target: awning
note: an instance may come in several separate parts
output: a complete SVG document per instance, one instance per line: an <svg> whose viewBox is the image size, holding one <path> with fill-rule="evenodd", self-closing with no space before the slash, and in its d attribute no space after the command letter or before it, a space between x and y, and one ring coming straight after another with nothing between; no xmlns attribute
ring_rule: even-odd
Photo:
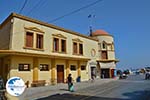
<svg viewBox="0 0 150 100"><path fill-rule="evenodd" d="M101 68L114 68L115 69L116 68L116 64L113 62L109 62L105 63L99 62Z"/></svg>
<svg viewBox="0 0 150 100"><path fill-rule="evenodd" d="M95 66L97 65L97 62L93 62L95 61L91 62L88 64Z"/></svg>

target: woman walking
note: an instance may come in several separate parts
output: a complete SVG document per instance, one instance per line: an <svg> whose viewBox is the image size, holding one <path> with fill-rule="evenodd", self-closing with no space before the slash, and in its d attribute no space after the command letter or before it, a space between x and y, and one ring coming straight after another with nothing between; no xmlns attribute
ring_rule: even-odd
<svg viewBox="0 0 150 100"><path fill-rule="evenodd" d="M72 79L71 74L69 74L67 78L68 86L68 90L72 92L74 91L74 89Z"/></svg>

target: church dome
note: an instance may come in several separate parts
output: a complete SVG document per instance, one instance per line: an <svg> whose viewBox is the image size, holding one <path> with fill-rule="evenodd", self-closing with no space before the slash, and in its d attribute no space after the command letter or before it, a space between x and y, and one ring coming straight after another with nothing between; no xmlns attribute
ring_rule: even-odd
<svg viewBox="0 0 150 100"><path fill-rule="evenodd" d="M110 34L103 30L97 30L94 32L92 32L92 36L104 35L108 35Z"/></svg>

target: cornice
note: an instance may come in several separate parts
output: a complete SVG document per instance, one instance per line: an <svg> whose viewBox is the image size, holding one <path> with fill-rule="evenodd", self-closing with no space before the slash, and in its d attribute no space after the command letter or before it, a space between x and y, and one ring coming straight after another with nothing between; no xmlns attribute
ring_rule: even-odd
<svg viewBox="0 0 150 100"><path fill-rule="evenodd" d="M79 39L79 38L72 39L73 42L82 42L80 43L84 42Z"/></svg>
<svg viewBox="0 0 150 100"><path fill-rule="evenodd" d="M36 27L23 27L27 30L29 30L37 32L43 33L45 32L40 29Z"/></svg>
<svg viewBox="0 0 150 100"><path fill-rule="evenodd" d="M66 39L66 37L64 35L60 34L52 34L52 36L60 38L62 38Z"/></svg>
<svg viewBox="0 0 150 100"><path fill-rule="evenodd" d="M98 59L97 62L119 62L119 60L117 59Z"/></svg>
<svg viewBox="0 0 150 100"><path fill-rule="evenodd" d="M27 52L29 53L25 52L22 52L10 50L0 50L0 56L3 55L9 56L7 55L14 56L22 56L35 57L42 57L46 58L59 59L63 59L76 60L81 60L86 61L90 60L90 58L84 57L72 57L68 56L56 55L45 54L31 53Z"/></svg>
<svg viewBox="0 0 150 100"><path fill-rule="evenodd" d="M51 24L44 22L34 19L18 14L14 13L11 13L7 18L1 25L0 27L2 27L4 25L14 17L17 18L31 22L42 25L48 27L59 30L65 32L75 35L83 37L91 40L98 41L98 40L92 37L91 37L81 34L80 33L65 29Z"/></svg>

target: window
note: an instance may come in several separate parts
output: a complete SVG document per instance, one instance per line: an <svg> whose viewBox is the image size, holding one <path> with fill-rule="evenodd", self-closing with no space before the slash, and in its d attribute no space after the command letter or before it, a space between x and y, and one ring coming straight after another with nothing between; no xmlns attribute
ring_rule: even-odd
<svg viewBox="0 0 150 100"><path fill-rule="evenodd" d="M57 38L58 37L54 37L53 40L53 51L56 52L64 52L62 53L66 52L66 40L59 37Z"/></svg>
<svg viewBox="0 0 150 100"><path fill-rule="evenodd" d="M35 32L33 32L29 31L31 32L27 31L26 33L25 46L26 47L32 49L43 49L43 34L39 34Z"/></svg>
<svg viewBox="0 0 150 100"><path fill-rule="evenodd" d="M30 71L30 64L19 64L18 70L21 71Z"/></svg>
<svg viewBox="0 0 150 100"><path fill-rule="evenodd" d="M77 54L77 43L74 42L73 45L73 53L76 54Z"/></svg>
<svg viewBox="0 0 150 100"><path fill-rule="evenodd" d="M106 43L104 41L102 44L102 48L105 49L106 49Z"/></svg>
<svg viewBox="0 0 150 100"><path fill-rule="evenodd" d="M102 45L103 49L106 49L106 44L104 42Z"/></svg>
<svg viewBox="0 0 150 100"><path fill-rule="evenodd" d="M26 32L26 47L33 47L33 33L31 32Z"/></svg>
<svg viewBox="0 0 150 100"><path fill-rule="evenodd" d="M83 54L83 44L79 44L79 54Z"/></svg>
<svg viewBox="0 0 150 100"><path fill-rule="evenodd" d="M36 44L36 48L43 49L43 35L37 34Z"/></svg>
<svg viewBox="0 0 150 100"><path fill-rule="evenodd" d="M53 47L55 52L58 52L59 50L59 39L58 38L54 38Z"/></svg>
<svg viewBox="0 0 150 100"><path fill-rule="evenodd" d="M81 70L86 70L86 66L85 65L81 65Z"/></svg>
<svg viewBox="0 0 150 100"><path fill-rule="evenodd" d="M47 64L40 64L40 69L39 67L40 71L49 71L49 65Z"/></svg>
<svg viewBox="0 0 150 100"><path fill-rule="evenodd" d="M102 59L108 59L107 55L107 51L102 51Z"/></svg>
<svg viewBox="0 0 150 100"><path fill-rule="evenodd" d="M70 68L71 71L76 71L76 66L75 65L71 65Z"/></svg>
<svg viewBox="0 0 150 100"><path fill-rule="evenodd" d="M73 54L76 55L83 55L83 42L79 39L72 39L73 41Z"/></svg>
<svg viewBox="0 0 150 100"><path fill-rule="evenodd" d="M62 38L61 43L61 52L66 52L66 40L63 40Z"/></svg>

